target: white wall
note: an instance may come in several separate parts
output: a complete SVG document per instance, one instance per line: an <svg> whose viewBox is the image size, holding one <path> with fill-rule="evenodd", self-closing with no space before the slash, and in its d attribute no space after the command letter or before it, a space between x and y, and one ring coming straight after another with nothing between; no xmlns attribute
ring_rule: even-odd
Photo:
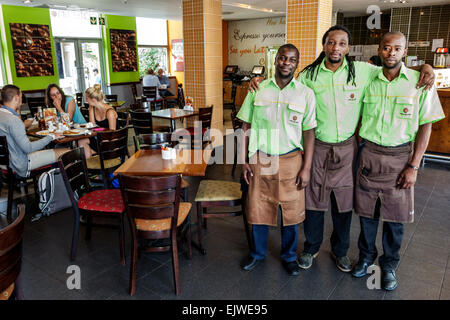
<svg viewBox="0 0 450 320"><path fill-rule="evenodd" d="M265 48L268 47L281 45L285 43L286 35L286 17L279 17L233 21L228 21L228 65L238 65L241 71L251 71L254 65L265 65Z"/></svg>

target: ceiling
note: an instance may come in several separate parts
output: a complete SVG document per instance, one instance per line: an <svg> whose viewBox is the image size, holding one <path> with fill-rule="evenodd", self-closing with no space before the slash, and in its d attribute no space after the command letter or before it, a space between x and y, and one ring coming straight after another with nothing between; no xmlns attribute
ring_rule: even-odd
<svg viewBox="0 0 450 320"><path fill-rule="evenodd" d="M182 16L182 0L76 0L33 0L32 4L25 5L22 0L0 0L0 4L7 4L27 6L42 6L46 7L56 5L68 7L74 9L90 9L109 14L177 20L181 20ZM280 0L222 0L223 20L236 20L258 18L283 15L286 7L286 1ZM408 0L408 4L399 4L395 5L388 3L384 3L378 0L333 0L333 11L341 11L347 16L365 15L366 9L370 4L378 4L382 11L393 7L416 6L424 6L444 4L448 4L450 0ZM260 11L256 10L240 8L232 5L234 3L241 3L250 5L257 8L273 9L274 13Z"/></svg>

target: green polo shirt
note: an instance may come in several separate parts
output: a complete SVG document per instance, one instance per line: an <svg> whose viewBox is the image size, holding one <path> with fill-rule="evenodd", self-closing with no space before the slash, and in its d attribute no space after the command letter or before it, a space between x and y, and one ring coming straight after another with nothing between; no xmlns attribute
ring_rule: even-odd
<svg viewBox="0 0 450 320"><path fill-rule="evenodd" d="M352 82L347 83L347 79L349 72L349 66L346 59L343 60L343 64L334 72L326 68L324 59L319 67L316 80L306 77L306 72L300 73L299 80L314 91L316 99L316 113L317 127L315 131L316 138L324 142L331 143L338 143L346 140L354 134L360 118L362 107L362 98L364 90L370 82L378 73L381 68L365 62L354 61L355 73L355 87Z"/></svg>
<svg viewBox="0 0 450 320"><path fill-rule="evenodd" d="M360 136L365 139L382 146L397 146L405 143L414 141L420 125L435 122L445 118L441 104L435 87L428 91L424 91L423 88L415 89L421 73L408 68L402 63L399 76L391 81L386 78L381 70L371 83L365 92L362 119L362 125L360 131Z"/></svg>
<svg viewBox="0 0 450 320"><path fill-rule="evenodd" d="M283 89L279 88L274 77L260 83L258 92L249 92L246 97L237 116L241 120L251 124L251 130L249 144L249 158L258 150L271 155L279 155L284 154L296 149L303 149L302 142L302 132L316 127L315 100L314 94L312 90L298 81L294 79Z"/></svg>

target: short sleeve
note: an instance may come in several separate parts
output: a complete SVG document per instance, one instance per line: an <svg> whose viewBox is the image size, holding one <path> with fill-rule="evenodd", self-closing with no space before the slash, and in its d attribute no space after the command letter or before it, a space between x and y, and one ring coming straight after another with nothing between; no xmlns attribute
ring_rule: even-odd
<svg viewBox="0 0 450 320"><path fill-rule="evenodd" d="M442 106L439 99L437 91L435 85L428 91L422 90L422 95L421 93L419 104L420 102L419 119L419 125L423 125L423 124L436 122L445 118L445 115L443 111Z"/></svg>
<svg viewBox="0 0 450 320"><path fill-rule="evenodd" d="M374 65L371 64L367 62L358 61L354 61L357 71L357 77L367 77L368 81L372 79L378 75L382 69L381 67Z"/></svg>
<svg viewBox="0 0 450 320"><path fill-rule="evenodd" d="M303 116L302 130L305 131L312 129L316 127L317 127L316 116L316 101L315 96L312 90L308 88L306 88L306 99L307 105L305 111L304 118Z"/></svg>
<svg viewBox="0 0 450 320"><path fill-rule="evenodd" d="M257 92L249 92L246 97L237 115L238 118L245 122L250 123L251 123L253 115L254 101L256 93Z"/></svg>

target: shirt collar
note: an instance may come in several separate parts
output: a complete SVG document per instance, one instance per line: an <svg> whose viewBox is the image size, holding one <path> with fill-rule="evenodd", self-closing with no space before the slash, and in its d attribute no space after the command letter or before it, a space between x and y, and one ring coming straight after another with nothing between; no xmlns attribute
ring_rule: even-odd
<svg viewBox="0 0 450 320"><path fill-rule="evenodd" d="M399 75L396 79L397 79L403 76L406 80L410 80L409 77L408 70L406 66L405 66L403 62L401 62L401 66L400 70ZM385 76L383 72L383 68L381 68L378 75L378 78L384 81L390 82L389 81ZM394 78L393 82L395 80Z"/></svg>
<svg viewBox="0 0 450 320"><path fill-rule="evenodd" d="M285 88L290 86L294 88L295 89L296 89L298 85L298 81L297 81L294 76L292 79ZM271 79L270 77L270 82L274 85L279 89L278 84L276 82L275 77L274 75Z"/></svg>
<svg viewBox="0 0 450 320"><path fill-rule="evenodd" d="M347 58L346 60L345 56L342 63L342 65L335 71L338 72L344 69L344 68L348 68ZM325 63L326 57L322 60L322 61L320 65L320 69L322 69L328 72L334 72L332 71L326 67Z"/></svg>
<svg viewBox="0 0 450 320"><path fill-rule="evenodd" d="M4 105L2 105L1 108L3 108L7 110L13 114L19 117L19 114L14 110Z"/></svg>

